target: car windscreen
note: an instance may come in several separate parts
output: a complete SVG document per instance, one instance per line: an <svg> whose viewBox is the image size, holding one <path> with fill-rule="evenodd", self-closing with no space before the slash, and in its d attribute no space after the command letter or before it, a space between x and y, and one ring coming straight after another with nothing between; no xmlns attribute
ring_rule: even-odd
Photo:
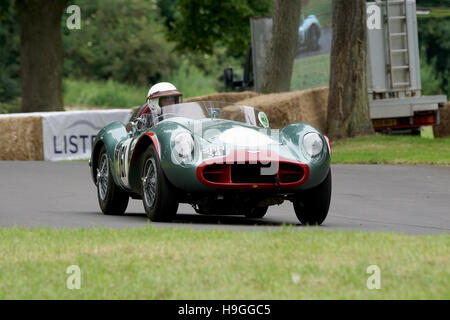
<svg viewBox="0 0 450 320"><path fill-rule="evenodd" d="M209 118L212 119L220 119L231 120L244 123L258 127L268 127L269 123L265 113L253 107L228 103L226 102L219 102L203 101L201 102L192 102L169 105L162 108L162 115L157 118L157 122L174 117L182 117L197 120Z"/></svg>

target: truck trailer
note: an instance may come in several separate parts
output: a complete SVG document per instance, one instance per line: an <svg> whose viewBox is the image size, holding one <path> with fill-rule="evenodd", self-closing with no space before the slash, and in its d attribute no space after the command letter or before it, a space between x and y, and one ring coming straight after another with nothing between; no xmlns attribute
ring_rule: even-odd
<svg viewBox="0 0 450 320"><path fill-rule="evenodd" d="M439 107L443 106L447 100L446 95L426 96L421 95L421 84L416 5L415 0L389 0L385 1L368 2L366 6L376 6L374 12L380 14L381 19L380 28L369 29L367 41L367 80L369 99L370 115L375 131L393 131L416 130L423 126L435 125L439 124Z"/></svg>

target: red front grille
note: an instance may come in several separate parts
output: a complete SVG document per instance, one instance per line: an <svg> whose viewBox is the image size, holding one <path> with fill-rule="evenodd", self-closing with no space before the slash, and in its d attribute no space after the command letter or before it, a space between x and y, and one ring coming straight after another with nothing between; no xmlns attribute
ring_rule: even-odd
<svg viewBox="0 0 450 320"><path fill-rule="evenodd" d="M230 171L229 166L228 164L213 164L204 168L203 173L203 177L208 181L216 183L231 183Z"/></svg>
<svg viewBox="0 0 450 320"><path fill-rule="evenodd" d="M302 167L298 165L290 163L280 163L280 166L278 174L280 182L283 183L294 183L301 180L302 179L304 175L304 171Z"/></svg>
<svg viewBox="0 0 450 320"><path fill-rule="evenodd" d="M199 179L206 184L219 185L223 186L227 185L258 187L256 186L276 187L277 183L282 187L287 187L300 184L305 177L305 170L301 164L285 162L267 164L259 162L255 163L246 163L220 164L212 164L204 166L199 173L200 173Z"/></svg>

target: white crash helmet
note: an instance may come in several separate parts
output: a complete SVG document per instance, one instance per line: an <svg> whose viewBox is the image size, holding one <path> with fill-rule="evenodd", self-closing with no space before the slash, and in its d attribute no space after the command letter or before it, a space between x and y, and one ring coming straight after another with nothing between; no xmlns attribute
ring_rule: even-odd
<svg viewBox="0 0 450 320"><path fill-rule="evenodd" d="M165 105L181 103L182 101L182 93L172 84L168 82L161 82L152 86L148 92L147 98L147 102L150 109L152 113L161 114L161 107L165 106Z"/></svg>

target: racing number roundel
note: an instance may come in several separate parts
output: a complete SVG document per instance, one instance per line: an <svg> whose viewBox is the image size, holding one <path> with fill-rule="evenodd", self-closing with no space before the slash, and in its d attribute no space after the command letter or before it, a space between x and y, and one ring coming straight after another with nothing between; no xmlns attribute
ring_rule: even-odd
<svg viewBox="0 0 450 320"><path fill-rule="evenodd" d="M258 113L258 119L260 123L264 128L268 128L269 126L269 121L267 115L263 112L262 111Z"/></svg>

